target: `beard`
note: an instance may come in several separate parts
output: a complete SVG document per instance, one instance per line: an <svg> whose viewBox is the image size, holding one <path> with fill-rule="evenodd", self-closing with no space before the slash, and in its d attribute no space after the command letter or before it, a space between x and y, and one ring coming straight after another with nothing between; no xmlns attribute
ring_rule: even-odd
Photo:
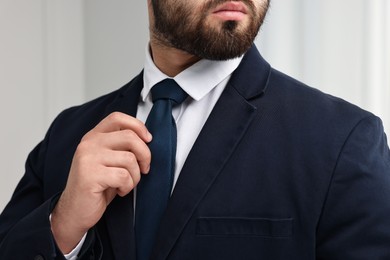
<svg viewBox="0 0 390 260"><path fill-rule="evenodd" d="M247 6L250 23L242 24L238 21L232 20L225 21L217 25L212 25L207 22L207 17L211 10L221 4L228 2L228 0L209 0L202 7L200 11L193 12L194 8L185 0L152 0L154 15L154 25L152 29L153 36L163 45L179 49L201 58L213 60L226 60L238 57L245 53L252 45L256 37L263 22L269 6L269 1L265 1L257 9L252 0L240 0Z"/></svg>

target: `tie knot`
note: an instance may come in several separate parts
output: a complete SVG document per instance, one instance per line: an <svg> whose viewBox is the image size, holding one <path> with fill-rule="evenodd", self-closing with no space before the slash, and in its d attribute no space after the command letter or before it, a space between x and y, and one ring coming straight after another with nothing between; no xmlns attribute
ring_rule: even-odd
<svg viewBox="0 0 390 260"><path fill-rule="evenodd" d="M157 100L163 99L167 99L172 100L175 104L173 105L177 105L180 104L187 98L188 94L172 79L166 79L162 81L153 86L151 90L152 97L153 103Z"/></svg>

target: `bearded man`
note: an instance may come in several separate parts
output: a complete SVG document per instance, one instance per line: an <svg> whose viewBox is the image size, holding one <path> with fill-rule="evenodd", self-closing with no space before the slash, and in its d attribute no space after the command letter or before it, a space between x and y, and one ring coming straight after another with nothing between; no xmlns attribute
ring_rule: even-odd
<svg viewBox="0 0 390 260"><path fill-rule="evenodd" d="M268 9L269 0L243 0L237 1L215 0L148 0L150 24L150 38L144 70L128 84L120 89L83 105L66 110L54 121L45 138L28 156L25 174L0 218L0 259L187 259L330 259L390 259L390 153L380 119L370 113L337 98L321 93L275 70L261 57L253 43Z"/></svg>

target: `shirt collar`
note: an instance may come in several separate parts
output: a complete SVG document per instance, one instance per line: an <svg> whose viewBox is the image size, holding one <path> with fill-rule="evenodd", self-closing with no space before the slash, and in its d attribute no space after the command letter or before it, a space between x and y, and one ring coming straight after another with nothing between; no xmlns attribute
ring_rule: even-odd
<svg viewBox="0 0 390 260"><path fill-rule="evenodd" d="M216 61L203 59L193 65L180 73L173 78L181 87L185 91L195 100L198 101L208 94L211 90L232 74L235 69L237 68L241 61L243 56L225 61ZM152 87L159 82L169 77L158 69L154 63L151 56L149 46L146 49L146 55L144 69L144 87L141 93L141 97L144 102L146 100Z"/></svg>

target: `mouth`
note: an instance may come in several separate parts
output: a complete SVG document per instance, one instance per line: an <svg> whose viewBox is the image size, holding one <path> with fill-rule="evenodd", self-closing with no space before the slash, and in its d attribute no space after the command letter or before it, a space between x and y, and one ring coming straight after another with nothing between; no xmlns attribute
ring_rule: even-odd
<svg viewBox="0 0 390 260"><path fill-rule="evenodd" d="M220 5L212 11L212 14L223 20L228 21L239 21L243 19L247 14L248 13L247 6L241 2L237 1L230 1Z"/></svg>

